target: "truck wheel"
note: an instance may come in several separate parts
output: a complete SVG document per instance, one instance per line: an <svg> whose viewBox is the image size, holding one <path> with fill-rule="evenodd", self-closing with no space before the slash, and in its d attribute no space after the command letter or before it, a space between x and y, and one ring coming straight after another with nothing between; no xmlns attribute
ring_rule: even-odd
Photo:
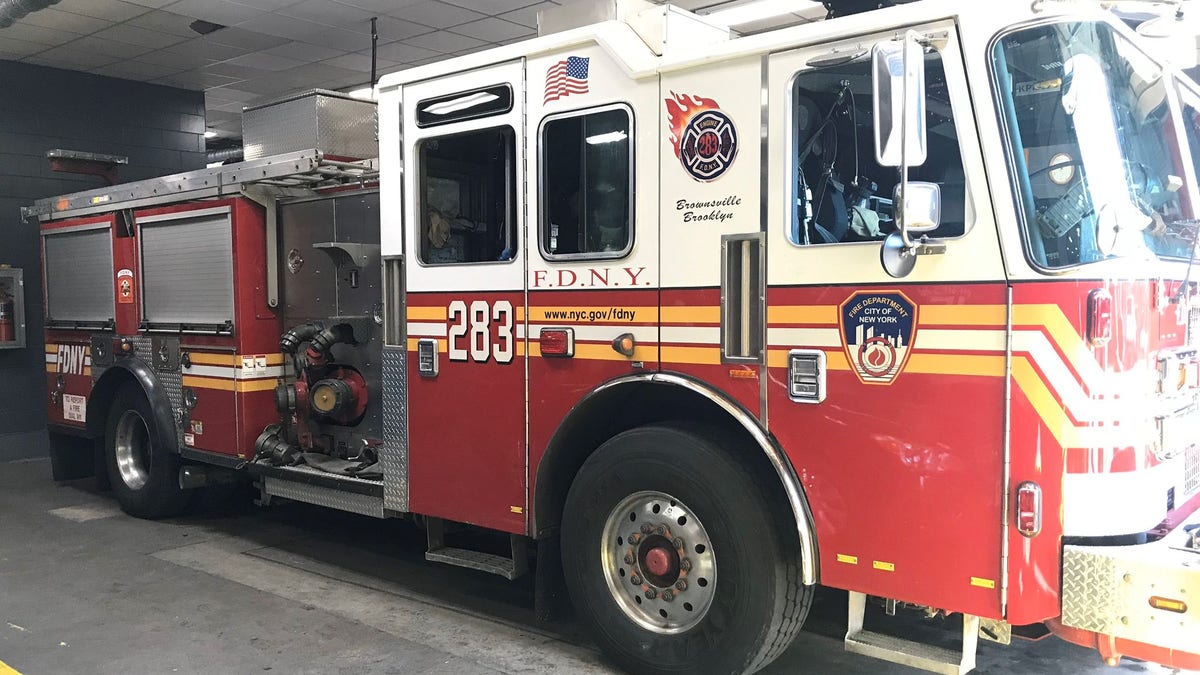
<svg viewBox="0 0 1200 675"><path fill-rule="evenodd" d="M123 510L133 516L151 519L168 517L179 513L185 507L189 495L178 486L178 475L181 462L179 457L164 447L152 410L140 387L133 382L121 386L114 398L107 420L105 443L107 470L113 490Z"/></svg>
<svg viewBox="0 0 1200 675"><path fill-rule="evenodd" d="M766 478L736 459L720 430L656 424L627 431L605 442L584 464L571 487L565 505L561 537L564 572L577 613L590 627L601 648L624 668L635 673L750 673L767 665L789 646L803 623L812 600L812 588L801 583L799 547L781 523L790 520L762 490Z"/></svg>

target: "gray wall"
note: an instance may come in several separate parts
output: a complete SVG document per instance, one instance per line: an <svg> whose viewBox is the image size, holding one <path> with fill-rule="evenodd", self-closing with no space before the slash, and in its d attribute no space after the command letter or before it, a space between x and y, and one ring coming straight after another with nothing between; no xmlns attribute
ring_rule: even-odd
<svg viewBox="0 0 1200 675"><path fill-rule="evenodd" d="M99 187L103 183L96 177L51 173L45 151L58 148L128 156L130 164L121 168L120 179L124 182L204 167L204 102L203 93L0 60L0 263L24 268L28 348L20 350L0 350L0 435L39 431L46 426L46 399L39 243L37 226L20 222L19 207L39 198ZM0 457L23 453L12 446L18 437L22 446L30 436L24 434L0 442Z"/></svg>

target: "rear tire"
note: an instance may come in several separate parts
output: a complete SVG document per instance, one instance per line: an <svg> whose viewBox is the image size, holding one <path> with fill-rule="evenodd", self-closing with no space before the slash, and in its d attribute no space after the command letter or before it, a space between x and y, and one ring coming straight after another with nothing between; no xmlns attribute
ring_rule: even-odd
<svg viewBox="0 0 1200 675"><path fill-rule="evenodd" d="M155 519L168 517L180 513L188 503L189 495L179 487L178 478L181 461L180 457L168 449L162 441L164 431L159 428L151 407L140 386L131 382L121 386L114 398L107 420L105 439L105 461L110 482L119 504L126 513L140 518Z"/></svg>
<svg viewBox="0 0 1200 675"><path fill-rule="evenodd" d="M561 537L564 572L575 608L605 653L630 672L651 674L706 673L751 673L767 665L788 647L805 620L814 590L801 582L801 553L783 511L787 507L768 497L763 487L772 478L736 459L735 441L716 428L655 425L629 430L607 441L588 458L570 488L564 511Z"/></svg>

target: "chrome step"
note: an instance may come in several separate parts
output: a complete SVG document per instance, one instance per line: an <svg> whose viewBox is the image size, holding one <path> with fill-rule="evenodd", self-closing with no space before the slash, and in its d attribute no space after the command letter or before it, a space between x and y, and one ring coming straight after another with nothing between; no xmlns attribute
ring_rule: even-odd
<svg viewBox="0 0 1200 675"><path fill-rule="evenodd" d="M864 630L863 626L866 604L866 594L850 592L849 597L849 617L845 645L847 651L944 675L962 675L974 669L976 664L976 651L979 629L979 617L970 615L963 615L963 646L960 652L885 634Z"/></svg>
<svg viewBox="0 0 1200 675"><path fill-rule="evenodd" d="M517 535L510 535L511 556L509 557L461 548L446 546L444 542L444 520L437 518L426 518L427 545L426 560L472 569L501 576L512 581L528 572L528 559L525 539Z"/></svg>

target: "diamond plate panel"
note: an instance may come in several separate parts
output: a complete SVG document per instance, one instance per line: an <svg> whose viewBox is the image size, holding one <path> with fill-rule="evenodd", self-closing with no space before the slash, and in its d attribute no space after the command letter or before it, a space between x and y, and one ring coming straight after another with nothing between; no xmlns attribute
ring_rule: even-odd
<svg viewBox="0 0 1200 675"><path fill-rule="evenodd" d="M266 494L334 509L380 518L385 517L384 504L378 497L269 477L264 477L263 488Z"/></svg>
<svg viewBox="0 0 1200 675"><path fill-rule="evenodd" d="M1184 462L1184 498L1188 497L1196 492L1200 491L1200 445L1192 445L1186 452Z"/></svg>
<svg viewBox="0 0 1200 675"><path fill-rule="evenodd" d="M183 447L183 430L187 427L188 417L188 412L183 404L182 387L182 375L178 365L178 358L176 358L176 367L173 371L165 370L155 370L155 374L169 401L172 411L172 419L175 424L175 431L178 447ZM134 353L140 358L147 361L153 361L153 339L145 335L140 335L129 338L134 347Z"/></svg>
<svg viewBox="0 0 1200 675"><path fill-rule="evenodd" d="M373 102L354 99L343 93L323 90L312 90L245 109L242 116L244 152L247 160L293 151L316 149L329 155L345 158L368 158L377 156L378 150L376 139L376 106Z"/></svg>
<svg viewBox="0 0 1200 675"><path fill-rule="evenodd" d="M403 348L384 346L382 359L383 371L383 445L380 450L380 462L383 474L384 494L384 506L391 511L407 512L409 498L407 437L407 351Z"/></svg>
<svg viewBox="0 0 1200 675"><path fill-rule="evenodd" d="M1063 624L1071 627L1103 633L1111 633L1117 618L1117 566L1114 558L1071 547L1065 547L1063 555L1062 618Z"/></svg>

